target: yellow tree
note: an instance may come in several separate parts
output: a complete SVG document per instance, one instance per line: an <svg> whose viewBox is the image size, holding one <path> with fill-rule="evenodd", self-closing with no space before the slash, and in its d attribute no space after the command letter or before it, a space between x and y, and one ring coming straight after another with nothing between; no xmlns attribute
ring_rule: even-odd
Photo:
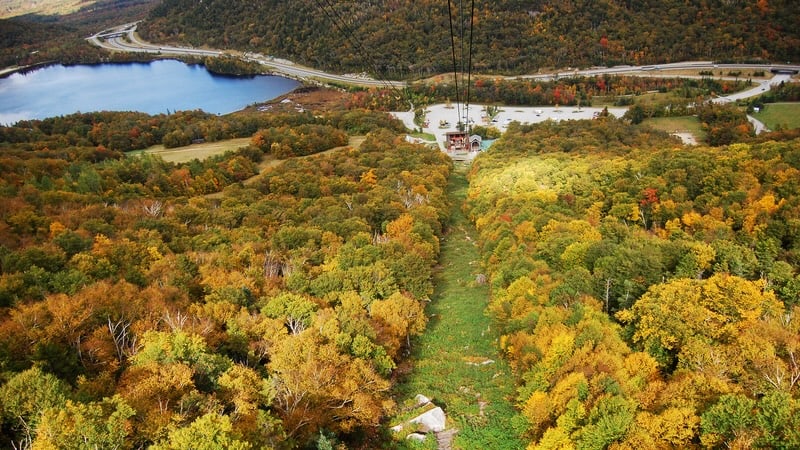
<svg viewBox="0 0 800 450"><path fill-rule="evenodd" d="M303 440L314 434L323 427L333 431L347 432L361 426L378 426L382 416L394 405L388 395L390 383L377 375L370 365L363 360L341 353L336 344L326 342L315 329L311 328L298 335L289 337L278 346L268 366L276 387L275 407L283 421L285 430L290 436Z"/></svg>
<svg viewBox="0 0 800 450"><path fill-rule="evenodd" d="M671 407L657 414L640 410L635 419L634 425L630 427L625 437L619 444L617 448L635 450L646 448L691 448L695 446L693 442L699 431L700 419L692 408L684 407Z"/></svg>
<svg viewBox="0 0 800 450"><path fill-rule="evenodd" d="M120 380L119 392L129 405L136 411L135 421L135 434L145 440L153 440L160 436L168 425L172 422L180 408L181 399L196 391L192 377L193 373L190 367L183 363L161 364L153 362L142 366L132 367L125 372Z"/></svg>
<svg viewBox="0 0 800 450"><path fill-rule="evenodd" d="M376 328L379 342L384 345L391 356L396 357L403 342L410 346L410 336L421 334L425 329L427 318L421 303L402 293L396 292L384 300L376 300L370 306L370 317L376 321Z"/></svg>
<svg viewBox="0 0 800 450"><path fill-rule="evenodd" d="M775 390L796 395L800 381L800 307L795 306L786 312L782 311L778 314L766 315L751 323L742 332L735 346L737 356L746 370L741 373L741 382L754 394L761 394Z"/></svg>
<svg viewBox="0 0 800 450"><path fill-rule="evenodd" d="M755 282L724 274L717 274L705 280L678 279L670 282L654 286L629 309L620 311L617 316L622 322L634 325L633 341L654 354L663 365L671 365L667 359L678 358L685 364L693 358L691 348L700 349L707 346L724 344L733 342L749 321L753 321L766 314L775 314L784 308L771 291L763 291L763 282ZM696 341L706 345L689 344Z"/></svg>

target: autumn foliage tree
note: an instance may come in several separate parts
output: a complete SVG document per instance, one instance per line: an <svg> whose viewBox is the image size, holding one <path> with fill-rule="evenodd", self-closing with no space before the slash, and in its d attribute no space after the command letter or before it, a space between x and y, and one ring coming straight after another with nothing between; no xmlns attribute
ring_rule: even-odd
<svg viewBox="0 0 800 450"><path fill-rule="evenodd" d="M0 128L3 163L0 200L0 440L6 446L45 448L187 448L294 448L312 445L322 432L339 434L343 440L360 446L362 437L375 435L383 417L393 411L392 376L413 338L425 329L424 301L432 291L431 274L447 218L444 190L451 165L447 157L434 149L408 143L393 130L399 123L384 114L357 111L322 114L240 116L217 119L195 112L166 117L121 113L78 115ZM124 139L141 140L177 125L184 133L204 133L224 122L232 133L254 134L253 145L222 155L177 165L153 156L119 158L122 154L90 151L93 139L103 142L124 129ZM264 151L255 147L274 130L276 141L292 147L286 158L246 184L238 183L254 174ZM359 149L344 146L351 130L371 132ZM323 155L309 155L338 146L344 147Z"/></svg>
<svg viewBox="0 0 800 450"><path fill-rule="evenodd" d="M473 163L467 207L479 233L482 261L493 291L487 312L501 334L500 347L518 378L517 405L525 420L531 448L627 448L764 447L793 445L797 438L787 414L795 409L800 373L795 362L797 332L794 257L796 245L788 233L799 194L796 184L784 177L797 166L795 141L683 149L655 131L611 120L512 126L503 137Z"/></svg>

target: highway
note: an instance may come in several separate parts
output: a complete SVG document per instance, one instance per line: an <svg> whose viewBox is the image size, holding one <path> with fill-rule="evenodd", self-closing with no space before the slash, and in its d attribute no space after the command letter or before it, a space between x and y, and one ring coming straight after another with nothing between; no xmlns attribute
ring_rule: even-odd
<svg viewBox="0 0 800 450"><path fill-rule="evenodd" d="M686 61L681 62L652 65L640 65L636 66L626 65L607 67L598 67L581 70L577 69L557 72L526 75L515 77L522 79L535 79L550 80L560 78L576 76L585 76L589 77L608 74L613 75L623 74L656 77L702 78L700 75L692 76L670 74L665 72L681 70L702 70L722 72L726 73L747 70L769 72L773 69L779 70L800 71L800 65L784 64L720 64L710 61ZM733 80L735 77L729 76Z"/></svg>
<svg viewBox="0 0 800 450"><path fill-rule="evenodd" d="M773 70L800 72L800 65L782 64L718 64L711 61L688 61L654 65L599 67L582 70L573 70L526 75L506 78L515 79L536 79L544 81L566 77L579 76L619 75L624 74L643 76L682 77L686 78L695 76L669 74L668 71L685 70L706 70L726 73L747 70L769 72ZM136 33L137 21L108 29L87 38L93 44L111 51L135 52L175 56L214 57L234 54L226 51L155 45L141 40ZM361 76L333 74L299 65L289 61L254 53L245 53L237 56L247 61L260 63L274 72L301 79L316 79L322 81L369 87L402 88L407 86L407 82L397 81L377 80ZM755 88L727 96L715 98L714 102L729 102L758 95L765 91L769 90L771 86L790 79L789 74L777 74L773 78L760 82Z"/></svg>

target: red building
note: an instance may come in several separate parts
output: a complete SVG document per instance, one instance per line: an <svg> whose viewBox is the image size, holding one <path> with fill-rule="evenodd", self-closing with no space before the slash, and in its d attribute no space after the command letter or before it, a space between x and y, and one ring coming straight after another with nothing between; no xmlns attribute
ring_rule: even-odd
<svg viewBox="0 0 800 450"><path fill-rule="evenodd" d="M469 136L468 132L456 131L454 132L446 132L446 147L449 152L481 151L482 138L480 136L476 135Z"/></svg>

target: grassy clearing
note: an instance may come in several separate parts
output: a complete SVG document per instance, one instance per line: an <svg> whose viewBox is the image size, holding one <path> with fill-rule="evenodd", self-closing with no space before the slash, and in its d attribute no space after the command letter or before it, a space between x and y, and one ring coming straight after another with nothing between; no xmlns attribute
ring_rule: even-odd
<svg viewBox="0 0 800 450"><path fill-rule="evenodd" d="M659 92L648 92L637 95L632 95L626 96L632 98L634 103L638 104L657 103L667 102L670 99L676 98L674 92L667 92L663 93ZM596 107L619 107L615 104L619 97L617 96L594 96L591 100L591 106Z"/></svg>
<svg viewBox="0 0 800 450"><path fill-rule="evenodd" d="M764 105L760 112L751 115L762 122L770 129L775 130L780 128L787 129L791 129L800 128L800 103L772 103Z"/></svg>
<svg viewBox="0 0 800 450"><path fill-rule="evenodd" d="M700 142L705 140L706 136L699 120L696 116L682 116L678 117L663 117L646 119L643 123L650 126L655 129L665 131L671 133L677 132L686 133L690 133L694 136L696 141Z"/></svg>
<svg viewBox="0 0 800 450"><path fill-rule="evenodd" d="M415 342L412 358L414 369L398 386L400 407L412 405L415 394L425 394L446 411L449 426L458 429L454 442L454 448L469 449L518 449L524 447L513 427L517 413L508 399L514 395L514 382L509 368L498 356L495 336L490 328L490 321L484 313L489 297L489 287L474 283L479 270L479 251L473 237L474 229L460 210L468 187L464 171L461 167L451 178L449 187L452 206L452 220L450 232L443 240L440 268L435 275L436 291L427 311L431 317L426 333ZM480 365L489 359L495 362Z"/></svg>
<svg viewBox="0 0 800 450"><path fill-rule="evenodd" d="M435 135L431 133L427 133L423 132L424 133L412 133L411 136L413 137L422 139L428 141L434 142L437 140L436 139Z"/></svg>
<svg viewBox="0 0 800 450"><path fill-rule="evenodd" d="M211 142L167 149L162 145L156 145L139 152L130 152L131 155L145 153L158 155L166 161L176 163L184 163L195 159L202 160L212 156L218 155L230 150L234 151L241 147L247 146L250 142L250 138L238 138L214 142Z"/></svg>

